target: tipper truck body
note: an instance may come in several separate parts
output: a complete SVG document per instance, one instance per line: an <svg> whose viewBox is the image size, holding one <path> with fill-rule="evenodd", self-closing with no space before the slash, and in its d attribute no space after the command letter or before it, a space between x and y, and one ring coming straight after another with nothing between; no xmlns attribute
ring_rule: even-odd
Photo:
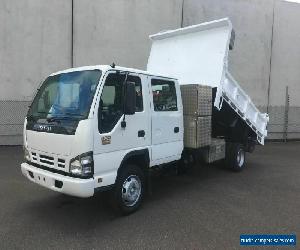
<svg viewBox="0 0 300 250"><path fill-rule="evenodd" d="M245 154L254 150L255 143L263 144L267 133L268 116L259 112L249 97L228 72L228 51L234 44L234 34L231 23L227 18L170 31L161 32L151 36L152 46L146 71L110 65L102 65L73 68L54 73L45 79L36 94L27 114L24 125L24 161L21 165L22 173L30 180L49 189L77 197L89 197L100 191L111 189L114 207L123 214L132 213L140 207L146 190L151 188L151 170L173 165L179 172L186 169L189 163L197 161L208 163L223 160L224 164L237 172L245 167Z"/></svg>

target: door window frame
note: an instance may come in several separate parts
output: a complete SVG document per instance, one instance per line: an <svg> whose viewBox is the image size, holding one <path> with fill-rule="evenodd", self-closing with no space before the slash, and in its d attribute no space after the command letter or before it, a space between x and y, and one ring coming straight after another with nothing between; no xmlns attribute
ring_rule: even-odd
<svg viewBox="0 0 300 250"><path fill-rule="evenodd" d="M144 95L145 93L143 87L143 82L142 78L139 73L135 72L126 71L118 70L107 70L103 76L101 80L100 78L101 83L99 84L99 88L97 96L97 98L95 101L95 112L96 116L97 130L99 134L108 134L113 132L113 131L119 123L121 118L125 115L123 113L115 125L110 131L106 132L102 132L100 131L99 120L99 113L100 103L103 91L106 81L110 74L117 74L117 72L121 73L125 73L128 72L128 75L135 77L138 77L140 80L139 84L140 84L142 95L142 110L140 111L136 111L137 114L145 112L145 100Z"/></svg>
<svg viewBox="0 0 300 250"><path fill-rule="evenodd" d="M179 112L180 110L179 103L179 99L178 94L179 94L178 90L176 86L176 82L175 79L164 78L162 77L151 76L149 80L150 97L151 103L151 110L157 114L163 114L169 112ZM172 82L174 85L175 92L176 96L176 110L167 110L163 111L157 110L154 109L155 104L154 103L154 98L152 88L152 81L155 80L159 80L168 82Z"/></svg>

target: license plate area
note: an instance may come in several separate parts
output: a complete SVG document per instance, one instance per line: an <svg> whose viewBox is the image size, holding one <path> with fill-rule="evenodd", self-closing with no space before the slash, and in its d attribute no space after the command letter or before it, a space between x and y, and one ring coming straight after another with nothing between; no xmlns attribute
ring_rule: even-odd
<svg viewBox="0 0 300 250"><path fill-rule="evenodd" d="M42 174L40 174L34 173L34 178L37 183L43 186L44 186L48 187L53 186L54 181L53 180L53 179L46 176Z"/></svg>

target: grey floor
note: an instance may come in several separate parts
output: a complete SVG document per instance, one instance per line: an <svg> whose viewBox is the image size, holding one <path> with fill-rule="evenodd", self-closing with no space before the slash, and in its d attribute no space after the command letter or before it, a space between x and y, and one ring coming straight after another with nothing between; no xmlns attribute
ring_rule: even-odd
<svg viewBox="0 0 300 250"><path fill-rule="evenodd" d="M138 249L239 249L239 234L253 234L257 233L286 234L296 233L300 237L300 143L293 142L285 144L277 143L271 143L259 148L247 158L247 167L242 173L233 173L223 169L219 166L205 166L200 168L194 167L187 175L179 176L169 174L154 178L153 189L153 195L147 198L141 210L134 214L126 217L116 217L107 204L107 195L100 194L90 199L81 199L69 197L40 187L26 180L20 173L19 166L22 160L22 147L0 147L0 249Z"/></svg>

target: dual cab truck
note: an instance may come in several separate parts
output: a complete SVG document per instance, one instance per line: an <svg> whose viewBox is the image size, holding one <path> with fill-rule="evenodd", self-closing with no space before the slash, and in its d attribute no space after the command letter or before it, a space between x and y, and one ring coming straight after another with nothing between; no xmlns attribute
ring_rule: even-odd
<svg viewBox="0 0 300 250"><path fill-rule="evenodd" d="M229 49L233 47L234 37L231 23L227 18L151 35L152 46L146 71L110 65L89 66L69 69L52 74L44 80L37 92L27 114L24 125L24 154L25 162L21 164L22 173L30 180L49 189L77 197L91 197L98 191L111 189L115 207L123 214L132 213L140 207L150 180L149 173L152 168L177 164L178 169L183 169L188 162L194 159L201 159L209 163L223 158L226 165L236 171L243 169L245 162L245 152L252 152L256 143L263 144L267 131L268 116L259 112L251 100L229 73L227 67Z"/></svg>

